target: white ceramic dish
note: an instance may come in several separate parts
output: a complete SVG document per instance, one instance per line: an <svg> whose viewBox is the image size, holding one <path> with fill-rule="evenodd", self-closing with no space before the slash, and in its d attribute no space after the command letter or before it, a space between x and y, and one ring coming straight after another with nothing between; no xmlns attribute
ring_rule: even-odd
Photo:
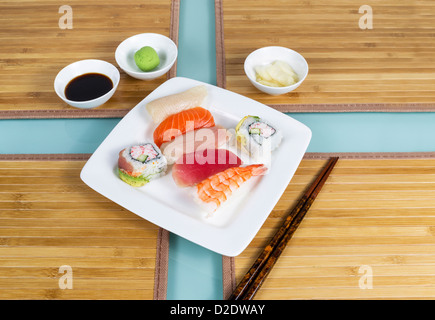
<svg viewBox="0 0 435 320"><path fill-rule="evenodd" d="M88 109L100 106L106 102L112 97L116 90L120 80L120 73L116 67L106 61L93 59L87 59L75 62L63 68L57 75L54 82L54 89L56 93L63 101L72 106L77 108ZM73 101L66 98L65 93L65 88L71 80L86 73L99 73L105 75L110 78L113 84L113 88L105 94L95 99L84 101Z"/></svg>
<svg viewBox="0 0 435 320"><path fill-rule="evenodd" d="M252 84L259 90L272 95L281 95L292 91L299 87L306 77L307 77L309 69L308 64L302 55L293 50L284 47L274 46L269 46L258 49L249 54L244 63L244 67L245 73ZM281 60L289 64L298 75L299 77L299 81L291 86L281 87L272 87L264 85L256 81L255 72L254 67L260 65L266 65L271 63L276 60Z"/></svg>
<svg viewBox="0 0 435 320"><path fill-rule="evenodd" d="M142 80L150 80L161 76L168 72L177 59L178 51L176 44L169 38L163 35L154 33L142 33L144 34L139 34L126 39L118 46L115 52L115 58L117 63L120 67L123 70L132 77ZM139 69L134 60L134 53L145 46L150 46L155 49L160 59L160 63L154 71L145 72Z"/></svg>
<svg viewBox="0 0 435 320"><path fill-rule="evenodd" d="M226 256L236 256L242 252L256 234L283 193L295 172L305 152L311 138L311 132L308 127L288 116L251 99L218 87L187 78L176 77L165 82L145 98L124 117L100 145L82 169L81 178L88 186L132 212L165 229L209 249ZM119 179L116 172L119 151L128 146L152 140L152 134L155 127L145 107L147 103L157 98L183 91L201 84L207 85L208 96L204 106L208 108L215 118L215 122L228 128L234 128L240 119L247 115L256 115L268 120L282 130L283 140L279 148L273 151L271 167L266 175L253 178L249 184L216 212L212 218L206 218L206 215L194 201L191 195L192 189L178 187L174 182L170 170L165 176L139 188L131 187ZM242 158L246 165L250 160Z"/></svg>

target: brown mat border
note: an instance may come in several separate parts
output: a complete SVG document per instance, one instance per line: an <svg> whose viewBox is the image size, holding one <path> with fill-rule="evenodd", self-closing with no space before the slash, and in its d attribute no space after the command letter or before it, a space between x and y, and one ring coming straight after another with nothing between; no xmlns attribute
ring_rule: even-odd
<svg viewBox="0 0 435 320"><path fill-rule="evenodd" d="M88 160L91 154L83 153L78 154L74 153L69 153L67 154L0 154L0 161L83 161Z"/></svg>
<svg viewBox="0 0 435 320"><path fill-rule="evenodd" d="M435 111L435 103L409 103L399 104L377 103L372 103L370 104L292 104L282 105L284 104L268 105L271 107L284 113L288 112L301 113L307 112L314 113L329 112L327 113L342 112L399 112L403 113L408 112L431 112Z"/></svg>
<svg viewBox="0 0 435 320"><path fill-rule="evenodd" d="M154 281L154 291L153 300L165 300L167 293L168 266L169 254L169 231L162 228L159 228L156 251L156 259ZM78 154L72 153L70 154L0 154L0 161L84 161L88 160L91 154Z"/></svg>
<svg viewBox="0 0 435 320"><path fill-rule="evenodd" d="M222 0L215 0L215 35L216 57L216 82L218 87L225 88L226 86L226 76L225 59L224 36L223 13L223 9Z"/></svg>
<svg viewBox="0 0 435 320"><path fill-rule="evenodd" d="M328 112L326 113L339 112L431 112L435 111L435 102L433 103L405 103L392 104L387 103L341 104L270 104L267 105L283 113L289 112L300 113L306 112L315 113ZM225 88L226 86L226 67L225 56L224 33L224 24L223 19L224 15L223 8L223 0L215 0L215 21L216 26L215 30L216 34L216 48L217 82L218 86Z"/></svg>
<svg viewBox="0 0 435 320"><path fill-rule="evenodd" d="M129 110L117 109L110 109L106 110L102 109L78 109L70 107L72 109L58 110L4 110L0 111L0 119L57 119L66 118L70 119L81 118L122 118L127 114ZM171 0L171 7L169 32L169 36L178 47L179 23L180 0ZM177 69L177 61L165 76L168 79L175 77Z"/></svg>
<svg viewBox="0 0 435 320"><path fill-rule="evenodd" d="M154 300L166 300L167 294L168 275L169 253L169 242L170 232L162 228L159 228L158 239L157 237L156 260L156 264L154 284Z"/></svg>
<svg viewBox="0 0 435 320"><path fill-rule="evenodd" d="M428 159L435 158L435 152L330 152L326 153L316 152L309 152L304 155L304 159L327 159L330 157L338 157L342 159Z"/></svg>
<svg viewBox="0 0 435 320"><path fill-rule="evenodd" d="M338 157L342 159L435 159L435 152L337 152L325 153L309 152L304 155L304 159L327 159L330 157ZM228 299L231 294L235 289L237 285L235 277L235 257L223 256L222 270L223 282L223 298L224 300Z"/></svg>

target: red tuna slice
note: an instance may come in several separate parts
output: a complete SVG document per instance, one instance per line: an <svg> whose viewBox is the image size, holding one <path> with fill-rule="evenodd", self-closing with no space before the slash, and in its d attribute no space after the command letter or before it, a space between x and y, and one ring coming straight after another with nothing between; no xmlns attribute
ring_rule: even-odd
<svg viewBox="0 0 435 320"><path fill-rule="evenodd" d="M236 155L230 151L225 149L205 149L185 154L179 158L172 168L172 175L175 182L178 186L183 187L193 186L202 181L215 174L223 171L229 168L241 166L242 162L241 159Z"/></svg>

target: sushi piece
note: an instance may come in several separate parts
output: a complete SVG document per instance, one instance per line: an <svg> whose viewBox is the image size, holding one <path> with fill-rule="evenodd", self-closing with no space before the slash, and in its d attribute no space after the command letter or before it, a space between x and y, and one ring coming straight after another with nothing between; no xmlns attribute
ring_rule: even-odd
<svg viewBox="0 0 435 320"><path fill-rule="evenodd" d="M267 169L263 164L255 164L243 167L235 167L227 169L212 176L197 184L195 188L195 192L194 197L196 202L200 204L205 210L211 213L215 211L226 201L232 196L234 192L240 188L244 183L253 177L264 174Z"/></svg>
<svg viewBox="0 0 435 320"><path fill-rule="evenodd" d="M160 98L154 100L150 102L146 105L146 108L155 123L158 124L165 119L170 115L192 108L202 105L208 93L206 88L204 85L200 85L176 94L170 95Z"/></svg>
<svg viewBox="0 0 435 320"><path fill-rule="evenodd" d="M167 169L167 162L160 150L154 143L146 143L145 144L137 145L126 148L119 152L118 165L118 172L120 179L132 186L137 187L141 187L147 183L164 175Z"/></svg>
<svg viewBox="0 0 435 320"><path fill-rule="evenodd" d="M236 137L237 141L247 153L255 159L264 159L270 157L271 152L278 147L282 139L282 133L276 128L269 123L257 116L246 116L240 121L236 127Z"/></svg>
<svg viewBox="0 0 435 320"><path fill-rule="evenodd" d="M215 124L214 119L211 113L207 110L201 107L197 107L190 109L171 115L160 123L153 133L154 142L160 149L162 143L171 141L178 136L190 131L201 128L213 127Z"/></svg>
<svg viewBox="0 0 435 320"><path fill-rule="evenodd" d="M230 136L229 132L223 126L215 126L211 127L198 129L179 136L170 142L163 143L161 147L162 152L168 161L168 165L175 163L183 154L206 149L215 149L220 147L229 141Z"/></svg>
<svg viewBox="0 0 435 320"><path fill-rule="evenodd" d="M233 167L237 167L242 164L242 160L229 150L223 149L207 149L185 154L172 166L172 175L175 183L181 187L186 187L193 186L202 181L217 173Z"/></svg>

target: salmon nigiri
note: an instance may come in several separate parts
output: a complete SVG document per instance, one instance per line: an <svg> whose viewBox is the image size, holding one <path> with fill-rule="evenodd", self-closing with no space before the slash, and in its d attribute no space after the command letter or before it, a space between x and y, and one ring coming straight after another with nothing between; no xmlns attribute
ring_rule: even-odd
<svg viewBox="0 0 435 320"><path fill-rule="evenodd" d="M201 107L196 107L191 109L185 110L175 114L171 115L161 122L155 130L153 134L154 141L156 145L160 148L162 143L170 141L177 137L189 131L201 128L205 128L215 126L214 118L211 113L207 110Z"/></svg>
<svg viewBox="0 0 435 320"><path fill-rule="evenodd" d="M252 177L264 174L267 169L267 167L262 164L254 164L243 167L234 167L227 169L212 176L197 184L195 188L195 200L208 211L213 212L219 208L226 200L230 198L234 191L240 188L242 184L249 180Z"/></svg>

